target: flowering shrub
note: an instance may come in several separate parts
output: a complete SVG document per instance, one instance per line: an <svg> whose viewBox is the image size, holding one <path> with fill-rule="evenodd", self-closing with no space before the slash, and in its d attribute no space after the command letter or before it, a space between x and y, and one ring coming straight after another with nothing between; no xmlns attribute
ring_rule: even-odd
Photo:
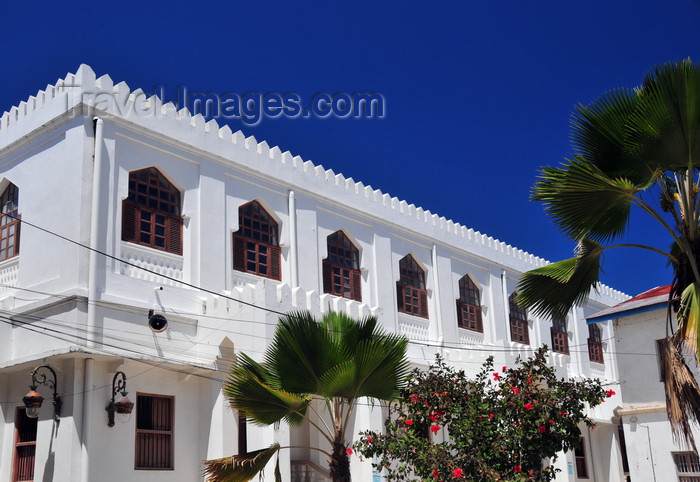
<svg viewBox="0 0 700 482"><path fill-rule="evenodd" d="M400 481L418 478L438 482L460 479L479 481L510 480L552 480L556 474L553 465L543 466L543 460L554 461L558 452L573 448L580 438L579 422L592 426L591 420L585 415L586 405L595 406L615 392L605 391L598 380L568 381L557 379L553 368L546 364L547 347L538 349L533 357L525 361L518 360L518 366L494 372L493 359L489 358L474 379L468 379L463 371L458 371L446 365L439 356L427 371L414 370L407 385L385 423L385 434L366 430L355 445L357 452L368 458L373 458L375 467L383 471L388 481Z"/></svg>

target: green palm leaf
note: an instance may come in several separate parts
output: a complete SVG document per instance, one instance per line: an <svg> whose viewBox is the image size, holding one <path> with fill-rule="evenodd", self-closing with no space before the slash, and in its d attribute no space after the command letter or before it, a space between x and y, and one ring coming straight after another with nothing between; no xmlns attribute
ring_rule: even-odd
<svg viewBox="0 0 700 482"><path fill-rule="evenodd" d="M678 324L678 332L681 339L689 354L700 361L698 357L700 354L700 333L699 329L700 323L700 283L696 282L686 287L681 296L680 308L677 314Z"/></svg>
<svg viewBox="0 0 700 482"><path fill-rule="evenodd" d="M565 319L572 306L583 303L599 280L600 272L600 259L603 249L598 243L590 239L583 239L579 245L577 255L573 258L553 263L524 273L519 282L517 289L518 294L516 300L523 307L532 311L537 315Z"/></svg>
<svg viewBox="0 0 700 482"><path fill-rule="evenodd" d="M596 166L581 156L575 156L573 160L568 160L558 168L546 167L542 169L538 181L533 188L531 198L536 201L542 201L548 215L552 217L559 228L572 239L577 240L587 237L601 241L622 235L627 227L632 199L640 190L631 180L623 178L610 178Z"/></svg>
<svg viewBox="0 0 700 482"><path fill-rule="evenodd" d="M204 474L208 482L246 482L252 479L264 469L271 457L279 451L280 445L276 443L265 449L257 450L246 454L218 459L210 460L204 462ZM279 470L277 467L275 473L278 474ZM275 480L281 480L277 475Z"/></svg>

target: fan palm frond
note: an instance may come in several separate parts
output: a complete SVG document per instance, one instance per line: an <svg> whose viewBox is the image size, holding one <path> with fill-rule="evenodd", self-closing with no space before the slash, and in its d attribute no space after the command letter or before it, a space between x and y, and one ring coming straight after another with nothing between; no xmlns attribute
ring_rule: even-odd
<svg viewBox="0 0 700 482"><path fill-rule="evenodd" d="M219 459L209 460L204 462L204 473L205 477L208 482L246 482L251 480L262 471L272 457L279 452L280 445L276 443L269 447L244 454ZM276 467L275 473L279 474L279 469ZM276 475L277 481L281 479Z"/></svg>

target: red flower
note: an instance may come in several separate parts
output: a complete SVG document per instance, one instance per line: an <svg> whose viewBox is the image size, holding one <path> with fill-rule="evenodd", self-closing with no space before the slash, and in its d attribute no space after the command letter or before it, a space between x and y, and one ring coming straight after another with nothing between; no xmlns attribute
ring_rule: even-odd
<svg viewBox="0 0 700 482"><path fill-rule="evenodd" d="M543 426L539 426L538 429L540 433L545 433L546 431L546 427L542 425Z"/></svg>
<svg viewBox="0 0 700 482"><path fill-rule="evenodd" d="M534 475L532 470L528 470L528 475L532 477Z"/></svg>
<svg viewBox="0 0 700 482"><path fill-rule="evenodd" d="M513 468L514 473L520 473L522 471L522 467L519 465L515 465Z"/></svg>
<svg viewBox="0 0 700 482"><path fill-rule="evenodd" d="M512 389L511 389L513 393L517 395L518 393L519 395L519 389L516 387L512 387Z"/></svg>
<svg viewBox="0 0 700 482"><path fill-rule="evenodd" d="M532 383L532 378L530 377L528 378L527 379L527 383L530 384Z"/></svg>
<svg viewBox="0 0 700 482"><path fill-rule="evenodd" d="M441 428L437 425L432 425L430 428L430 429L435 435L440 429Z"/></svg>
<svg viewBox="0 0 700 482"><path fill-rule="evenodd" d="M500 378L500 376L498 372L494 372L493 375L494 381L498 381Z"/></svg>
<svg viewBox="0 0 700 482"><path fill-rule="evenodd" d="M533 405L529 402L525 404L524 403L524 408L528 409L526 410L531 410L533 409Z"/></svg>
<svg viewBox="0 0 700 482"><path fill-rule="evenodd" d="M366 439L366 443L370 444L372 441L372 436L367 436Z"/></svg>
<svg viewBox="0 0 700 482"><path fill-rule="evenodd" d="M503 366L502 369L503 373L504 372L507 370L507 366Z"/></svg>
<svg viewBox="0 0 700 482"><path fill-rule="evenodd" d="M456 478L463 478L463 469L459 468L458 468L454 470L453 471L453 476Z"/></svg>
<svg viewBox="0 0 700 482"><path fill-rule="evenodd" d="M559 413L558 411L559 415L568 415L568 412L559 411Z"/></svg>
<svg viewBox="0 0 700 482"><path fill-rule="evenodd" d="M406 419L405 422L408 425L413 425L413 421L410 419Z"/></svg>
<svg viewBox="0 0 700 482"><path fill-rule="evenodd" d="M611 389L606 391L606 396L609 398L616 394L617 393L613 390Z"/></svg>
<svg viewBox="0 0 700 482"><path fill-rule="evenodd" d="M430 419L432 422L436 422L437 421L439 417L437 413L438 412L434 412L430 415Z"/></svg>
<svg viewBox="0 0 700 482"><path fill-rule="evenodd" d="M551 419L549 421L550 424L554 425L555 423L555 421Z"/></svg>
<svg viewBox="0 0 700 482"><path fill-rule="evenodd" d="M349 446L346 450L347 454L349 455L353 455L353 451L351 447L350 449Z"/></svg>
<svg viewBox="0 0 700 482"><path fill-rule="evenodd" d="M437 469L434 468L432 472L432 476L433 478L437 478L439 477L439 473Z"/></svg>
<svg viewBox="0 0 700 482"><path fill-rule="evenodd" d="M408 398L410 398L412 402L417 402L419 399L417 395L413 394Z"/></svg>
<svg viewBox="0 0 700 482"><path fill-rule="evenodd" d="M490 418L494 418L496 416L492 413L491 413L487 416Z"/></svg>

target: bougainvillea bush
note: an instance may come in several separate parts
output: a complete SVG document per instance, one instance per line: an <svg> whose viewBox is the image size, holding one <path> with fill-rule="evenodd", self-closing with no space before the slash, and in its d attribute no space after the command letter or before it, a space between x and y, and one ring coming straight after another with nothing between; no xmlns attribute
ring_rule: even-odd
<svg viewBox="0 0 700 482"><path fill-rule="evenodd" d="M518 360L515 367L494 367L492 356L487 360L478 374L471 378L447 365L439 356L427 371L413 370L407 389L402 389L399 401L392 406L383 433L364 431L354 447L361 455L373 461L373 465L390 481L398 481L419 479L439 482L460 479L479 481L514 480L551 480L555 475L554 461L559 451L572 449L580 439L579 423L592 426L592 422L586 415L586 408L596 406L615 392L603 388L599 380L566 381L556 377L554 369L547 365L547 347L542 347L527 361Z"/></svg>

